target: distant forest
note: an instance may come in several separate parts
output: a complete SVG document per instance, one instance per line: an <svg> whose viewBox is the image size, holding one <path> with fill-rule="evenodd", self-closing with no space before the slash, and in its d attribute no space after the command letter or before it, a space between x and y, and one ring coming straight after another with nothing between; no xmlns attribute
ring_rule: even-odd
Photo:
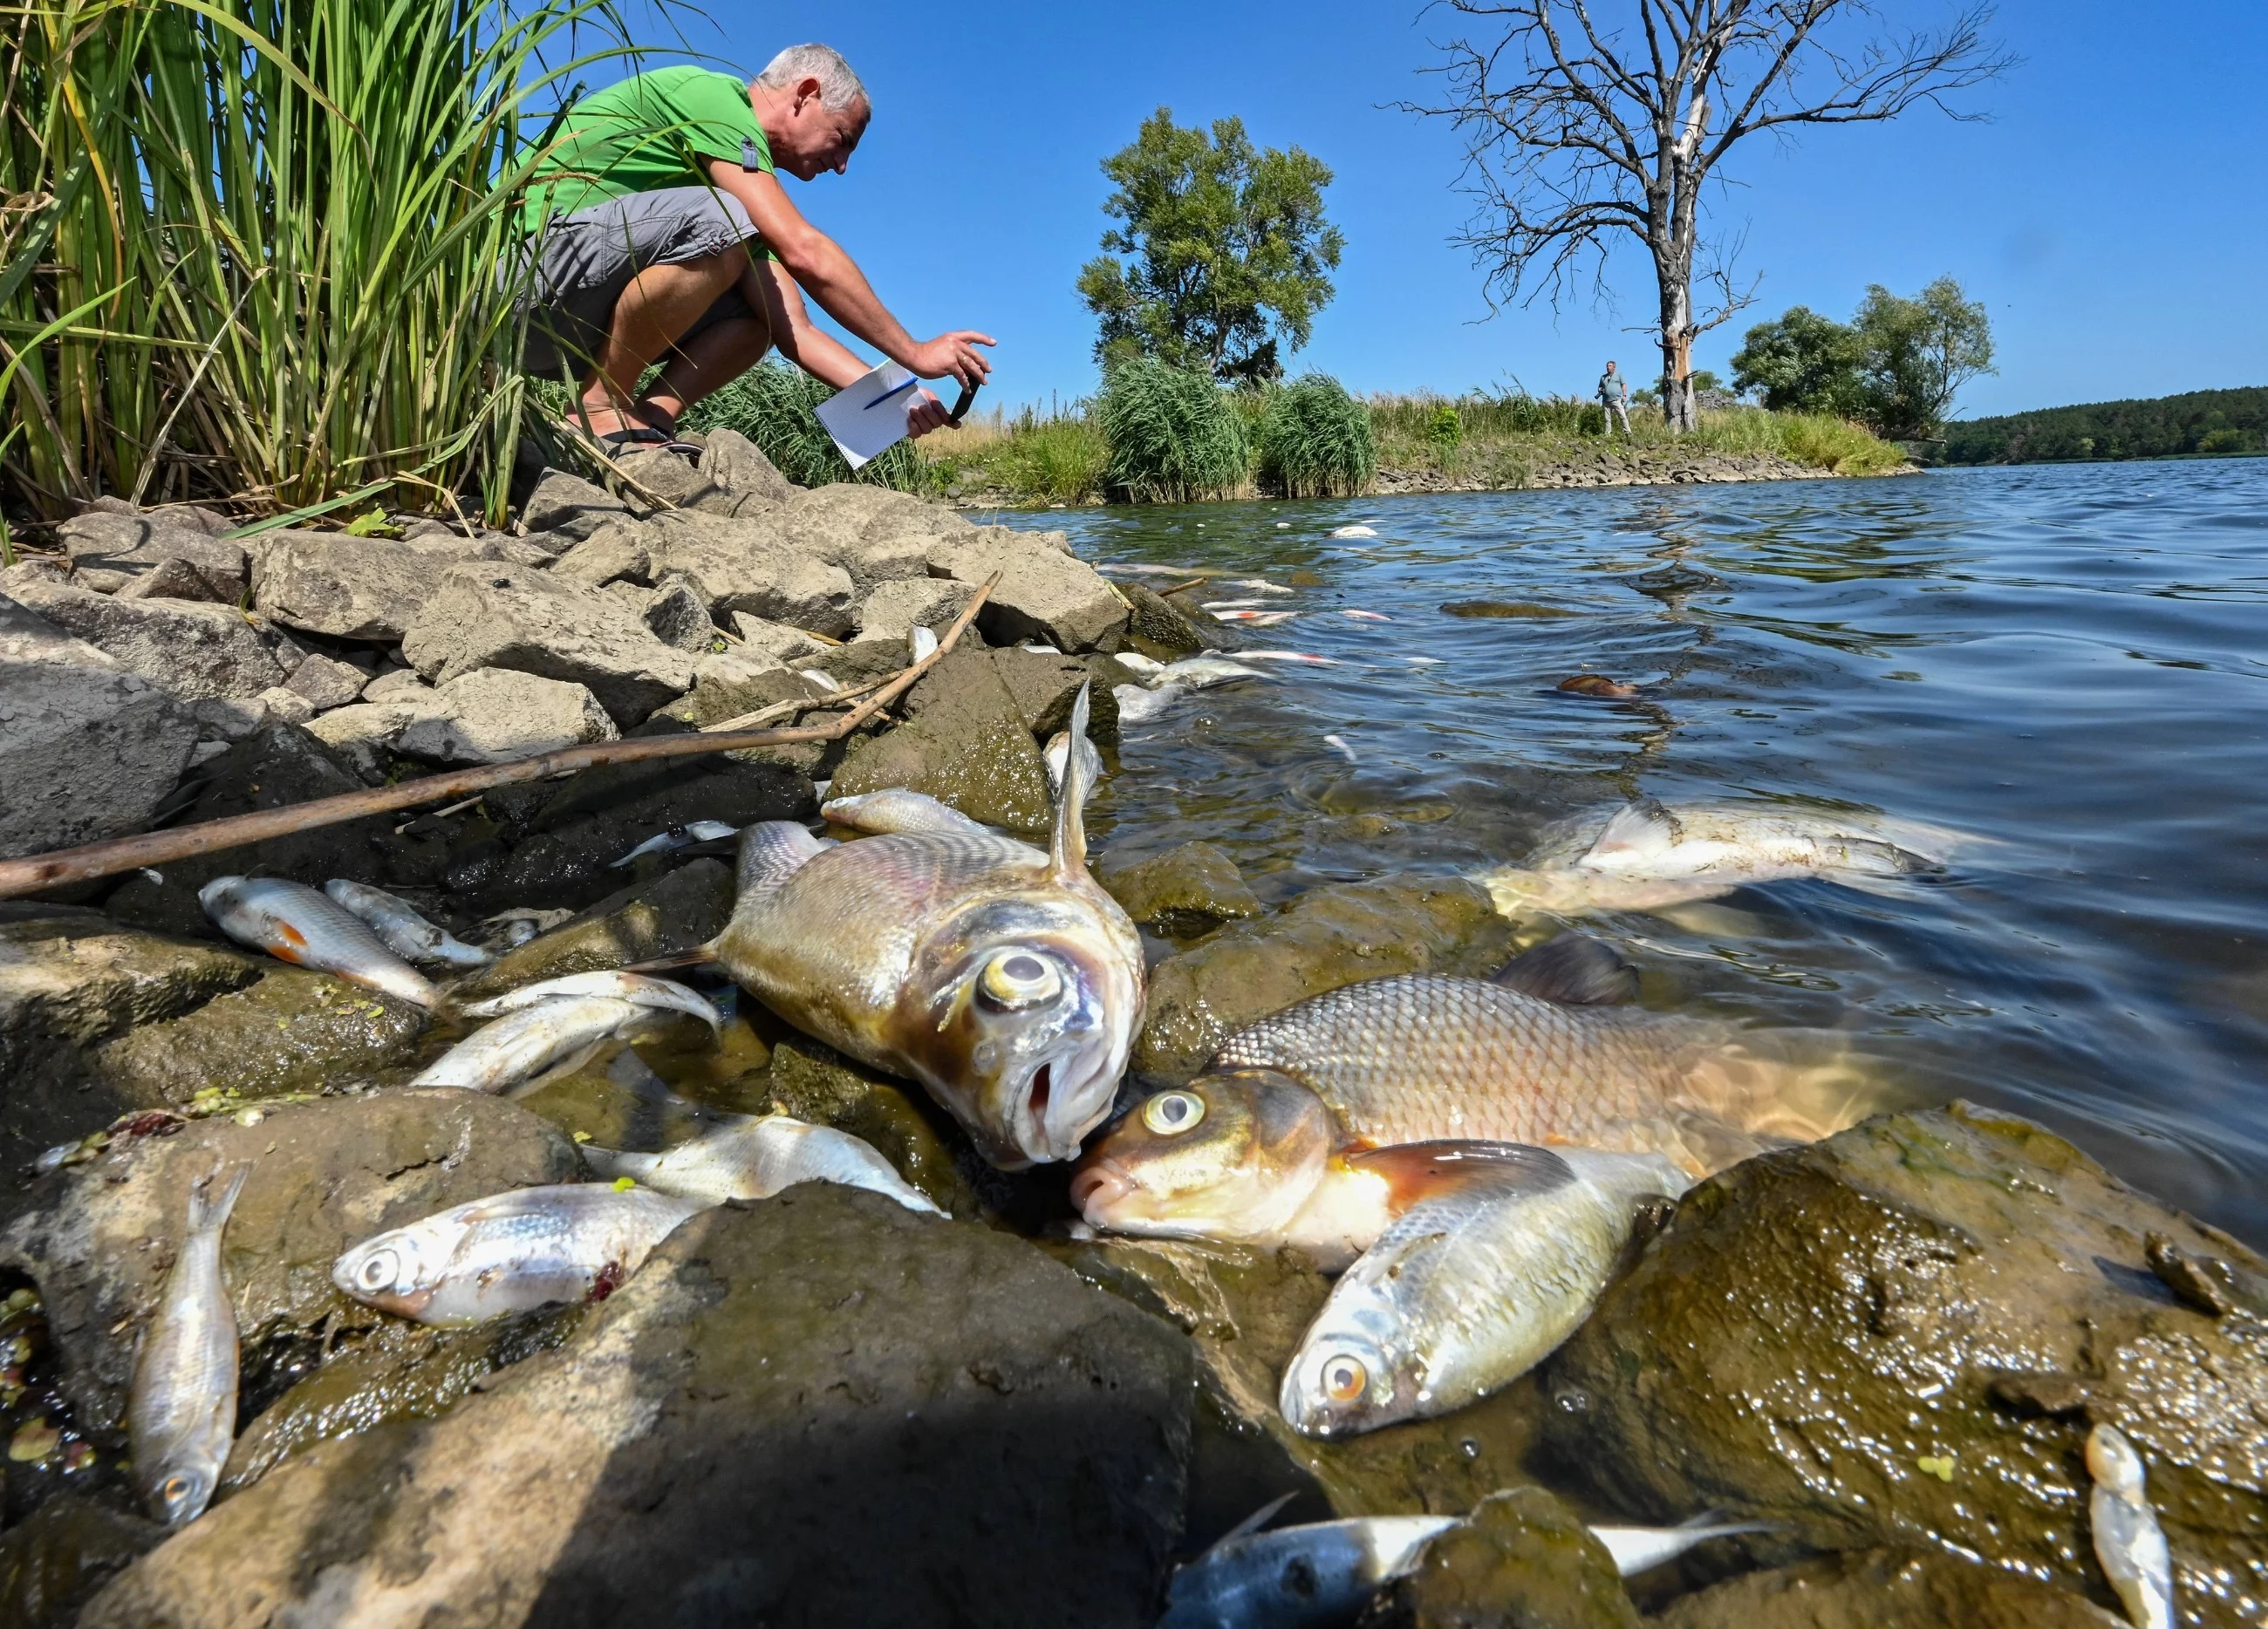
<svg viewBox="0 0 2268 1629"><path fill-rule="evenodd" d="M2268 385L2191 393L2154 399L2078 405L1946 424L1942 459L1952 465L2088 459L2111 459L2258 451L2268 446Z"/></svg>

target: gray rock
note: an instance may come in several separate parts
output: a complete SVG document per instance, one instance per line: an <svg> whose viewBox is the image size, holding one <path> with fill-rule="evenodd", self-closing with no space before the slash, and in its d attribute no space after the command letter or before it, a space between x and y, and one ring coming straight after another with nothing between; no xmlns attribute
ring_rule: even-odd
<svg viewBox="0 0 2268 1629"><path fill-rule="evenodd" d="M956 617L975 592L968 584L919 576L879 583L867 592L854 613L853 621L861 640L905 640L916 626L939 629Z"/></svg>
<svg viewBox="0 0 2268 1629"><path fill-rule="evenodd" d="M860 483L843 482L810 489L794 496L775 519L794 547L843 567L863 591L881 582L929 575L930 551L939 539L964 539L973 537L976 529L954 511L906 494Z"/></svg>
<svg viewBox="0 0 2268 1629"><path fill-rule="evenodd" d="M547 532L579 540L586 539L608 521L629 516L629 505L594 484L570 473L554 469L544 471L523 508L521 520L528 533Z"/></svg>
<svg viewBox="0 0 2268 1629"><path fill-rule="evenodd" d="M730 516L736 497L685 457L657 447L623 453L614 459L615 466L630 481L634 481L663 502L680 510L704 510Z"/></svg>
<svg viewBox="0 0 2268 1629"><path fill-rule="evenodd" d="M383 670L366 682L361 695L365 701L375 702L400 697L405 698L429 693L430 689L413 668L398 667Z"/></svg>
<svg viewBox="0 0 2268 1629"><path fill-rule="evenodd" d="M924 792L980 821L1028 833L1042 833L1051 825L1052 809L1045 765L1014 701L991 666L988 651L954 649L907 693L905 722L884 734L854 740L833 778L831 795L838 797L898 787Z"/></svg>
<svg viewBox="0 0 2268 1629"><path fill-rule="evenodd" d="M239 1603L257 1599L274 1622L321 1622L336 1629L462 1617L475 1601L481 1623L831 1625L871 1623L1146 1626L1176 1537L1190 1445L1191 1364L1179 1332L1086 1285L1022 1241L990 1229L918 1217L871 1193L810 1184L770 1200L706 1212L681 1226L563 1347L508 1369L445 1416L315 1446L121 1574L85 1610L81 1629L163 1623L188 1629L240 1621Z"/></svg>
<svg viewBox="0 0 2268 1629"><path fill-rule="evenodd" d="M746 647L733 646L724 651L703 657L696 663L695 693L697 696L704 685L712 687L739 686L762 675L787 671L786 663Z"/></svg>
<svg viewBox="0 0 2268 1629"><path fill-rule="evenodd" d="M730 915L733 894L732 871L718 860L704 857L608 895L564 924L505 954L456 987L455 994L467 1002L504 992L537 980L583 972L609 970L701 945L721 931ZM593 844L577 830L558 840L546 833L520 847L555 857L609 849L595 865L600 868L631 845L615 843ZM524 879L507 877L494 892L523 899L531 892ZM622 872L598 870L596 876L620 877Z"/></svg>
<svg viewBox="0 0 2268 1629"><path fill-rule="evenodd" d="M313 702L295 691L278 686L263 691L254 699L266 708L269 715L287 724L306 726L316 717L316 709Z"/></svg>
<svg viewBox="0 0 2268 1629"><path fill-rule="evenodd" d="M1178 604L1138 583L1127 583L1116 585L1130 607L1129 636L1135 648L1157 660L1170 661L1221 643L1211 631L1199 623L1215 624L1215 620L1194 607L1185 610Z"/></svg>
<svg viewBox="0 0 2268 1629"><path fill-rule="evenodd" d="M188 709L196 721L202 739L234 743L256 732L271 716L264 702L222 698L209 698L191 702Z"/></svg>
<svg viewBox="0 0 2268 1629"><path fill-rule="evenodd" d="M72 581L73 574L67 560L52 555L31 555L18 558L15 564L0 569L0 594L20 599L25 590L37 590L52 587L86 586Z"/></svg>
<svg viewBox="0 0 2268 1629"><path fill-rule="evenodd" d="M972 584L982 583L998 571L1003 577L977 618L983 632L994 643L1012 644L1042 638L1065 652L1089 650L1126 626L1128 611L1108 581L1088 566L1030 534L997 526L979 529L968 539L940 539L927 553L931 574Z"/></svg>
<svg viewBox="0 0 2268 1629"><path fill-rule="evenodd" d="M11 598L0 598L0 857L13 857L82 844L141 829L173 789L198 739L198 723L178 700L85 641L73 638Z"/></svg>
<svg viewBox="0 0 2268 1629"><path fill-rule="evenodd" d="M589 536L557 557L550 569L555 576L594 588L623 580L644 583L651 576L644 527L623 519L601 523Z"/></svg>
<svg viewBox="0 0 2268 1629"><path fill-rule="evenodd" d="M292 674L284 687L306 700L319 712L342 707L356 701L370 680L370 676L354 665L320 655L310 655Z"/></svg>
<svg viewBox="0 0 2268 1629"><path fill-rule="evenodd" d="M570 746L615 739L620 732L592 692L583 686L506 669L483 668L460 676L437 687L438 706L422 710L403 725L392 745L403 754L446 764L502 762Z"/></svg>
<svg viewBox="0 0 2268 1629"><path fill-rule="evenodd" d="M729 623L734 613L744 613L840 638L850 632L855 591L851 576L843 568L789 547L780 532L766 519L725 519L705 515L679 515L658 519L644 528L652 571L656 578L671 572L681 574L702 596L713 620Z"/></svg>
<svg viewBox="0 0 2268 1629"><path fill-rule="evenodd" d="M800 490L786 479L758 446L740 432L726 427L707 431L701 468L708 477L737 495L755 496L769 507L787 503Z"/></svg>
<svg viewBox="0 0 2268 1629"><path fill-rule="evenodd" d="M825 654L831 647L800 628L744 612L734 612L730 621L742 642L741 653L751 657L767 658L782 664Z"/></svg>
<svg viewBox="0 0 2268 1629"><path fill-rule="evenodd" d="M1043 742L1068 726L1070 715L1080 687L1096 677L1082 658L1006 646L990 654L993 664L1035 737ZM1119 738L1119 706L1108 683L1094 682L1090 688L1089 738L1103 745L1114 745Z"/></svg>
<svg viewBox="0 0 2268 1629"><path fill-rule="evenodd" d="M26 587L19 601L53 625L106 652L124 667L187 701L210 697L250 698L284 682L285 676L254 629L233 606L202 601L119 598L72 587Z"/></svg>
<svg viewBox="0 0 2268 1629"><path fill-rule="evenodd" d="M693 657L655 639L637 615L610 596L527 568L475 562L453 566L443 574L416 622L402 641L403 654L427 680L441 684L482 667L505 668L586 686L620 726L635 725L657 708L691 687Z"/></svg>
<svg viewBox="0 0 2268 1629"><path fill-rule="evenodd" d="M402 750L402 737L414 726L429 725L438 732L455 718L455 706L438 690L415 683L392 688L381 701L360 702L320 714L305 725L309 733L347 759L364 781L374 781L383 777L385 754Z"/></svg>
<svg viewBox="0 0 2268 1629"><path fill-rule="evenodd" d="M62 522L56 531L75 570L89 577L85 586L122 591L173 561L181 562L202 586L202 591L178 597L210 599L232 605L240 602L248 584L247 555L243 546L219 539L176 514L123 515L96 510Z"/></svg>
<svg viewBox="0 0 2268 1629"><path fill-rule="evenodd" d="M294 673L310 653L285 630L255 613L254 618L266 644L287 678Z"/></svg>
<svg viewBox="0 0 2268 1629"><path fill-rule="evenodd" d="M433 553L400 541L335 533L281 531L254 539L254 604L262 614L285 626L341 639L391 642L400 641L435 589L439 574Z"/></svg>
<svg viewBox="0 0 2268 1629"><path fill-rule="evenodd" d="M654 636L667 644L699 656L708 656L719 639L703 596L683 577L672 576L656 586L641 608L641 618Z"/></svg>
<svg viewBox="0 0 2268 1629"><path fill-rule="evenodd" d="M232 596L225 586L217 584L188 559L178 554L161 559L153 569L130 579L115 591L118 598L129 600L156 598L214 602L233 605L240 602L242 591Z"/></svg>

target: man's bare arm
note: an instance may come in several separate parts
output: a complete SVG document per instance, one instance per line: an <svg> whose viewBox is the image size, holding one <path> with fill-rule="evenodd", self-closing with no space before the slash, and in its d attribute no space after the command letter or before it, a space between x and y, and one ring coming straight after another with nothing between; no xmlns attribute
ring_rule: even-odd
<svg viewBox="0 0 2268 1629"><path fill-rule="evenodd" d="M994 343L990 337L973 331L958 331L917 342L881 303L858 267L837 244L803 218L771 173L746 172L737 164L711 159L709 171L716 186L742 202L768 247L779 256L789 275L844 327L921 378L953 378L964 385L981 384L989 377L989 362L976 347Z"/></svg>
<svg viewBox="0 0 2268 1629"><path fill-rule="evenodd" d="M752 256L749 270L744 275L742 294L752 308L764 312L776 348L792 363L839 390L854 383L869 371L865 363L813 321L797 284L777 261ZM908 417L909 433L917 437L948 422L946 409L925 389L910 406Z"/></svg>

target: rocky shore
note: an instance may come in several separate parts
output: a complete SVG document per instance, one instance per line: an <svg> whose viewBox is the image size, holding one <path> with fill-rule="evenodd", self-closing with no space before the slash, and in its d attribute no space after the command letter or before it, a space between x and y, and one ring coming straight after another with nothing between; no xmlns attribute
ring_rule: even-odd
<svg viewBox="0 0 2268 1629"><path fill-rule="evenodd" d="M1329 1285L1295 1253L1093 1236L1072 1225L1062 1167L997 1172L920 1090L849 1060L742 999L719 1037L660 1031L515 1100L406 1084L465 1031L460 1021L228 943L196 891L227 873L376 884L499 958L456 988L460 1000L697 947L722 928L735 895L728 859L636 848L672 827L814 818L821 796L904 786L1043 843L1051 794L1042 749L1092 683L1094 740L1112 761L1121 686L1141 665L1240 642L1229 626L1096 573L1056 535L976 525L944 507L862 486L794 489L744 440L718 432L696 470L664 454L626 459L629 495L549 473L507 533L412 525L395 539L286 530L233 540L203 511L93 510L0 577L0 858L580 743L692 730L790 702L806 724L842 715L838 692L897 671L998 573L975 626L895 710L847 738L602 769L492 792L468 808L362 819L0 907L0 1624L65 1625L1156 1623L1172 1569L1284 1494L1283 1521L1423 1512L1465 1518L1368 1608L1371 1625L2102 1625L2125 1621L2089 1545L2086 1440L2112 1424L2144 1455L2186 1623L2235 1629L2268 1611L2268 1263L2024 1121L1962 1104L1893 1114L1732 1166L1687 1193L1570 1341L1539 1369L1469 1409L1337 1442L1298 1435L1278 1413L1278 1377ZM330 1264L355 1241L486 1194L584 1178L582 1147L652 1148L686 1102L744 1114L775 1109L865 1138L951 1221L823 1183L702 1212L602 1298L460 1330L409 1324L339 1293ZM1147 936L1150 999L1131 1070L1145 1087L1184 1081L1229 1034L1302 998L1389 973L1486 974L1521 946L1483 887L1451 877L1390 876L1315 889L1270 909L1217 848L1189 843L1095 875ZM243 1368L235 1444L208 1513L169 1535L138 1509L120 1464L136 1349L180 1249L188 1185L237 1163L252 1167L223 1244ZM1624 1581L1586 1523L1675 1523L1712 1508L1769 1524Z"/></svg>

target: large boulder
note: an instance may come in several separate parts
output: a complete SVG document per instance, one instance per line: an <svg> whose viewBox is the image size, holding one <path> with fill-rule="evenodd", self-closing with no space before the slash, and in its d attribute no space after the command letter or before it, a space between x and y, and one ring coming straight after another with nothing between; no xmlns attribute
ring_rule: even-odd
<svg viewBox="0 0 2268 1629"><path fill-rule="evenodd" d="M331 532L279 531L254 539L254 588L255 606L265 616L282 625L335 638L377 642L399 642L437 587L437 560L431 553L407 542Z"/></svg>
<svg viewBox="0 0 2268 1629"><path fill-rule="evenodd" d="M284 682L286 675L255 630L235 606L201 600L115 598L70 586L26 587L19 590L20 602L53 625L106 652L122 666L186 701L216 698L249 699Z"/></svg>
<svg viewBox="0 0 2268 1629"><path fill-rule="evenodd" d="M701 595L713 620L729 626L740 612L837 638L850 633L856 594L851 576L842 568L791 547L770 520L681 514L657 518L642 527L652 577L678 573Z"/></svg>
<svg viewBox="0 0 2268 1629"><path fill-rule="evenodd" d="M2010 1569L1931 1551L1870 1550L1834 1552L1788 1567L1746 1574L1673 1601L1653 1622L1660 1629L2128 1629L2126 1618L2068 1591Z"/></svg>
<svg viewBox="0 0 2268 1629"><path fill-rule="evenodd" d="M829 1625L862 1623L1148 1625L1174 1540L1190 1443L1188 1345L1167 1325L1092 1289L1013 1236L914 1214L863 1191L807 1184L773 1200L706 1212L683 1224L563 1348L511 1367L439 1420L394 1425L309 1449L142 1559L89 1604L81 1629L240 1625L251 1602L265 1621L323 1623L336 1629L409 1622Z"/></svg>
<svg viewBox="0 0 2268 1629"><path fill-rule="evenodd" d="M521 510L522 524L530 533L545 532L580 540L587 538L608 522L630 515L628 503L580 477L554 469L544 470Z"/></svg>
<svg viewBox="0 0 2268 1629"><path fill-rule="evenodd" d="M1128 642L1145 655L1167 662L1224 642L1215 633L1215 620L1195 607L1186 608L1140 583L1124 583L1116 585L1129 609Z"/></svg>
<svg viewBox="0 0 2268 1629"><path fill-rule="evenodd" d="M1133 921L1167 938L1195 938L1232 921L1260 917L1265 910L1228 855L1212 844L1192 840L1133 863L1104 865L1097 878Z"/></svg>
<svg viewBox="0 0 2268 1629"><path fill-rule="evenodd" d="M1137 1042L1131 1067L1144 1081L1174 1084L1194 1074L1226 1039L1257 1020L1313 995L1365 980L1414 972L1479 976L1503 964L1511 948L1510 927L1494 910L1484 890L1461 878L1385 878L1309 889L1270 916L1236 923L1197 947L1160 963L1151 972L1145 1027Z"/></svg>
<svg viewBox="0 0 2268 1629"><path fill-rule="evenodd" d="M438 687L438 708L422 708L398 732L394 747L403 754L446 764L502 762L575 745L617 739L620 732L592 692L585 686L504 668L481 668L458 676Z"/></svg>
<svg viewBox="0 0 2268 1629"><path fill-rule="evenodd" d="M296 1339L327 1322L335 1331L372 1325L382 1316L342 1296L329 1281L332 1263L352 1243L462 1202L514 1188L572 1179L581 1163L564 1135L519 1106L481 1094L452 1090L389 1092L291 1104L188 1121L156 1114L116 1136L97 1158L40 1178L24 1207L0 1234L0 1262L37 1282L61 1362L62 1383L82 1429L106 1434L121 1427L140 1330L155 1310L181 1237L190 1185L214 1170L249 1163L251 1171L224 1235L222 1261L249 1376L261 1373L263 1347Z"/></svg>
<svg viewBox="0 0 2268 1629"><path fill-rule="evenodd" d="M163 573L178 585L191 577L202 591L179 597L211 599L233 605L239 603L248 585L247 554L244 547L171 515L127 515L95 510L64 521L55 529L80 585L95 591L126 592L139 590L145 580Z"/></svg>
<svg viewBox="0 0 2268 1629"><path fill-rule="evenodd" d="M1573 1511L1542 1487L1509 1488L1485 1499L1463 1523L1428 1542L1414 1570L1393 1582L1364 1616L1363 1629L1638 1629L1640 1619L1624 1587L1611 1555Z"/></svg>
<svg viewBox="0 0 2268 1629"><path fill-rule="evenodd" d="M880 583L867 591L854 613L853 622L861 641L905 641L917 626L937 630L952 622L975 592L966 584L918 576Z"/></svg>
<svg viewBox="0 0 2268 1629"><path fill-rule="evenodd" d="M142 829L173 790L199 740L198 723L178 700L94 647L69 635L11 598L0 597L0 859L82 844Z"/></svg>
<svg viewBox="0 0 2268 1629"><path fill-rule="evenodd" d="M1769 1152L1720 1173L1684 1196L1674 1221L1550 1366L1554 1443L1617 1507L1670 1518L1716 1505L1782 1524L1789 1541L1817 1548L1944 1548L2110 1603L2091 1557L2082 1448L2091 1423L2115 1424L2143 1457L2150 1501L2169 1537L2186 1621L2235 1628L2268 1615L2268 1324L2238 1309L2220 1318L2182 1303L2153 1264L2225 1260L2239 1275L2268 1273L2268 1265L2237 1243L2124 1185L2062 1139L2017 1118L1957 1104L1944 1110L1881 1116L1815 1145Z"/></svg>
<svg viewBox="0 0 2268 1629"><path fill-rule="evenodd" d="M1088 686L1090 708L1088 731L1091 739L1103 745L1116 745L1119 735L1118 705L1109 683L1096 682L1086 659L1010 646L990 652L990 660L1036 739L1044 742L1068 727L1071 711L1081 686Z"/></svg>
<svg viewBox="0 0 2268 1629"><path fill-rule="evenodd" d="M843 796L896 787L925 793L980 821L1029 833L1044 833L1051 823L1051 799L1046 768L1013 697L995 671L986 650L954 649L918 680L906 698L906 721L885 734L860 738L850 745L833 778L830 796Z"/></svg>
<svg viewBox="0 0 2268 1629"><path fill-rule="evenodd" d="M690 687L693 679L692 656L657 641L634 612L611 595L557 579L546 571L500 564L467 563L448 568L403 640L403 656L429 681L439 686L480 668L505 668L586 686L619 725L628 727Z"/></svg>
<svg viewBox="0 0 2268 1629"><path fill-rule="evenodd" d="M1128 609L1108 582L1089 566L1059 549L1049 536L996 526L975 529L967 539L945 538L933 544L927 555L931 575L979 585L998 572L1002 580L978 614L978 625L988 639L998 644L1042 640L1068 653L1094 649L1126 627Z"/></svg>
<svg viewBox="0 0 2268 1629"><path fill-rule="evenodd" d="M953 510L904 493L862 483L839 482L795 495L774 519L793 546L845 569L863 592L883 582L931 575L929 561L933 545L943 539L963 540L976 534L976 527Z"/></svg>

